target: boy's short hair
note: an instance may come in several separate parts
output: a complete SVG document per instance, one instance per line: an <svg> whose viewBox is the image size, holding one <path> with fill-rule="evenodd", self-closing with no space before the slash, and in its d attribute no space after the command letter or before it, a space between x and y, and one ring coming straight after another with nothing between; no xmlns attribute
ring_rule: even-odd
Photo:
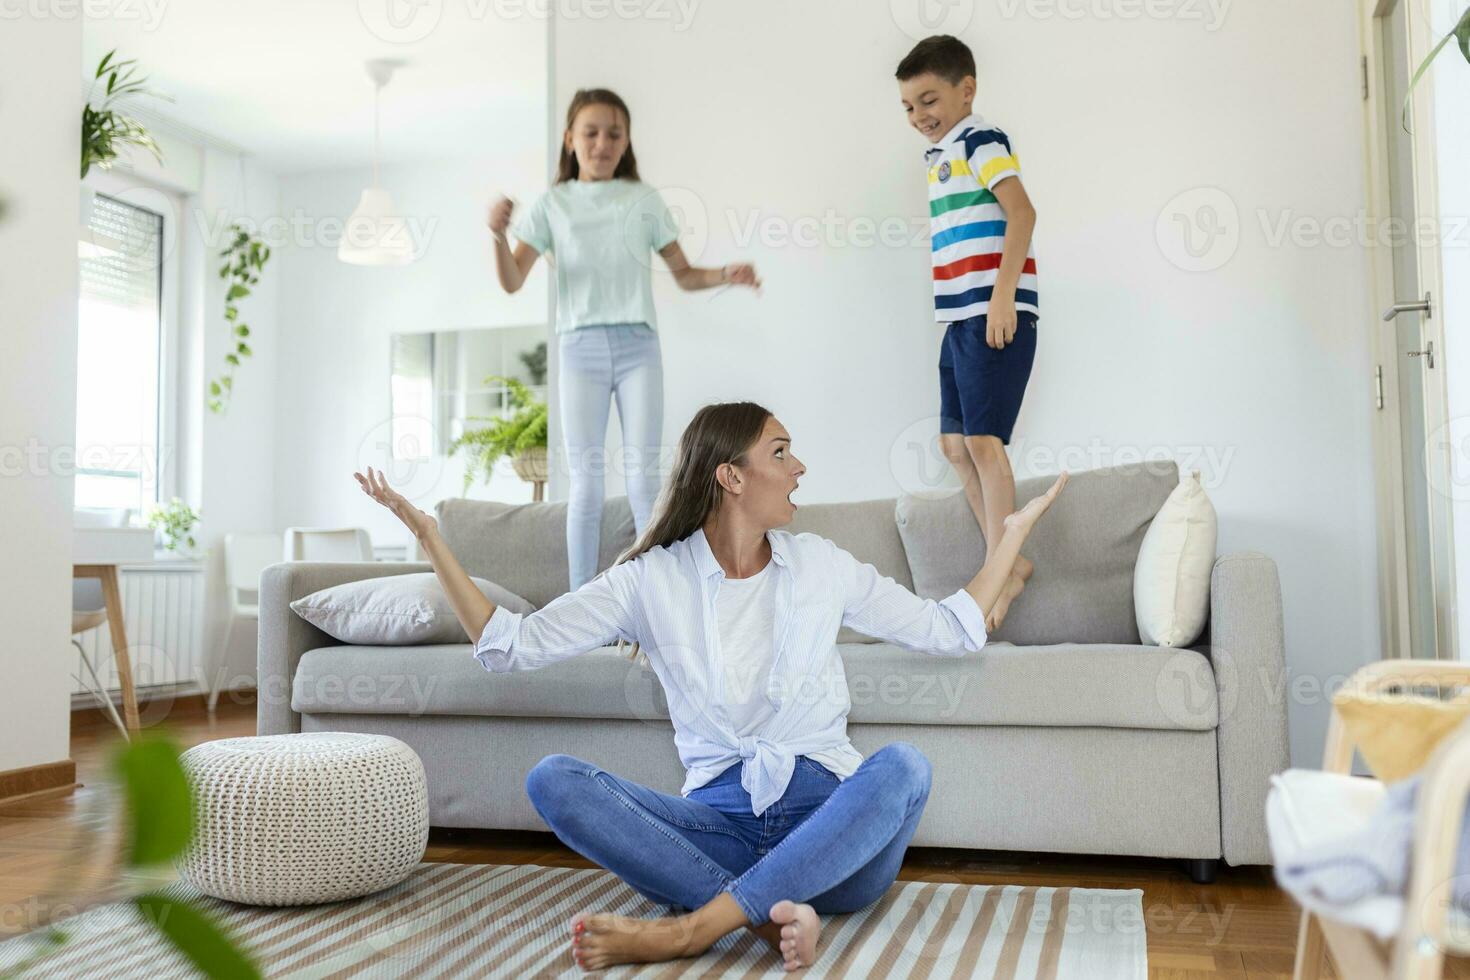
<svg viewBox="0 0 1470 980"><path fill-rule="evenodd" d="M976 66L974 57L969 47L957 38L950 35L933 35L917 43L898 65L895 76L898 81L905 81L925 73L932 73L952 84L957 85L967 76L976 76Z"/></svg>

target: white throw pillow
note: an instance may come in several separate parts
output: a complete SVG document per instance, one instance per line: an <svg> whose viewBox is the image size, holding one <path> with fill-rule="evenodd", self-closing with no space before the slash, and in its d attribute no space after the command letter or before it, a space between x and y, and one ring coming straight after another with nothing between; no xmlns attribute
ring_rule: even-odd
<svg viewBox="0 0 1470 980"><path fill-rule="evenodd" d="M453 610L434 572L384 576L356 581L320 590L290 603L291 608L304 619L344 643L371 645L408 645L471 642ZM471 576L471 581L494 603L516 613L526 614L534 611L534 604L487 580Z"/></svg>
<svg viewBox="0 0 1470 980"><path fill-rule="evenodd" d="M1135 567L1134 580L1135 615L1143 644L1177 648L1187 646L1200 636L1208 618L1211 574L1214 566L1218 527L1216 512L1200 484L1198 472L1184 474L1151 523L1145 535Z"/></svg>

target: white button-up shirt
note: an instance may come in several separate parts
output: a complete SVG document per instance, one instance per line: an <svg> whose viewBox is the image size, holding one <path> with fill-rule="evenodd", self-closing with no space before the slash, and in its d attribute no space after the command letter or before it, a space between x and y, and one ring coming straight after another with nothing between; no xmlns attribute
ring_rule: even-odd
<svg viewBox="0 0 1470 980"><path fill-rule="evenodd" d="M613 566L579 589L526 616L497 607L475 646L475 658L490 672L534 669L623 640L639 642L665 691L679 755L687 771L684 796L741 760L743 784L757 816L783 796L798 756L817 752L851 756L854 768L861 759L846 735L846 721L851 705L836 637L840 626L933 655L956 657L982 649L987 639L984 615L964 588L939 601L922 599L827 539L811 533L767 532L778 582L773 639L774 661L765 690L775 712L760 734L738 738L723 706L726 701L714 601L725 575L701 528L686 538Z"/></svg>

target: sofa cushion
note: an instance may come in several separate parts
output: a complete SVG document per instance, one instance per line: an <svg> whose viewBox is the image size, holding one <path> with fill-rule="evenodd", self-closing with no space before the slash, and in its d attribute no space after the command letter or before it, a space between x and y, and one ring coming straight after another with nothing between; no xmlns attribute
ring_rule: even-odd
<svg viewBox="0 0 1470 980"><path fill-rule="evenodd" d="M906 554L898 532L895 513L896 499L890 498L867 501L802 505L793 520L785 529L794 534L810 532L831 540L863 562L874 565L878 572L912 591L914 585ZM839 644L849 643L880 642L842 626L836 639Z"/></svg>
<svg viewBox="0 0 1470 980"><path fill-rule="evenodd" d="M848 719L854 723L1098 727L1202 731L1216 728L1218 714L1214 678L1208 661L1196 651L1134 646L991 646L982 655L959 658L934 657L886 644L840 645L852 708ZM491 674L478 665L466 643L415 647L329 646L305 652L293 680L292 709L301 713L414 714L640 719L667 726L667 703L656 676L607 647L533 671ZM824 691L791 691L791 697L823 697Z"/></svg>
<svg viewBox="0 0 1470 980"><path fill-rule="evenodd" d="M292 610L322 631L345 643L384 645L416 645L470 641L435 573L425 572L363 579L322 589L289 603ZM529 614L535 607L519 596L487 580L471 576L472 583L496 605L519 614Z"/></svg>
<svg viewBox="0 0 1470 980"><path fill-rule="evenodd" d="M569 590L569 566L567 554L565 502L518 504L448 497L437 504L436 511L441 535L468 574L495 582L541 608ZM634 541L634 523L626 496L608 498L601 519L598 571L608 568Z"/></svg>
<svg viewBox="0 0 1470 980"><path fill-rule="evenodd" d="M1179 480L1177 466L1173 461L1152 461L1138 465L1073 473L1065 491L1036 526L1022 551L1035 564L1035 572L993 639L1028 645L1076 643L1138 645L1132 574L1146 529ZM927 598L942 598L965 586L984 564L985 542L964 494L957 491L942 498L900 497L897 508L898 528L913 575L916 593ZM1054 476L1019 481L1016 496L1018 506L1043 492L1054 480Z"/></svg>
<svg viewBox="0 0 1470 980"><path fill-rule="evenodd" d="M1210 585L1215 562L1218 531L1217 515L1195 472L1182 474L1179 485L1172 491L1151 522L1142 541L1134 572L1134 602L1141 643L1180 648L1195 643L1208 620Z"/></svg>

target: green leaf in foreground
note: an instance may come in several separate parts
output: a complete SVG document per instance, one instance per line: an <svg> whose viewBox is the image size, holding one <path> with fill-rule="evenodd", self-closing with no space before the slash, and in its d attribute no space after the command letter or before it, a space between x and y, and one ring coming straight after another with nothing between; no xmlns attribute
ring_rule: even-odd
<svg viewBox="0 0 1470 980"><path fill-rule="evenodd" d="M149 866L167 862L187 846L193 833L194 816L190 789L179 758L179 748L170 738L148 737L130 741L114 756L114 772L124 790L128 803L129 831L127 861L131 866Z"/></svg>
<svg viewBox="0 0 1470 980"><path fill-rule="evenodd" d="M232 943L206 915L189 903L169 898L155 892L136 897L133 901L145 917L183 954L205 975L216 980L253 980L262 976L254 963Z"/></svg>

